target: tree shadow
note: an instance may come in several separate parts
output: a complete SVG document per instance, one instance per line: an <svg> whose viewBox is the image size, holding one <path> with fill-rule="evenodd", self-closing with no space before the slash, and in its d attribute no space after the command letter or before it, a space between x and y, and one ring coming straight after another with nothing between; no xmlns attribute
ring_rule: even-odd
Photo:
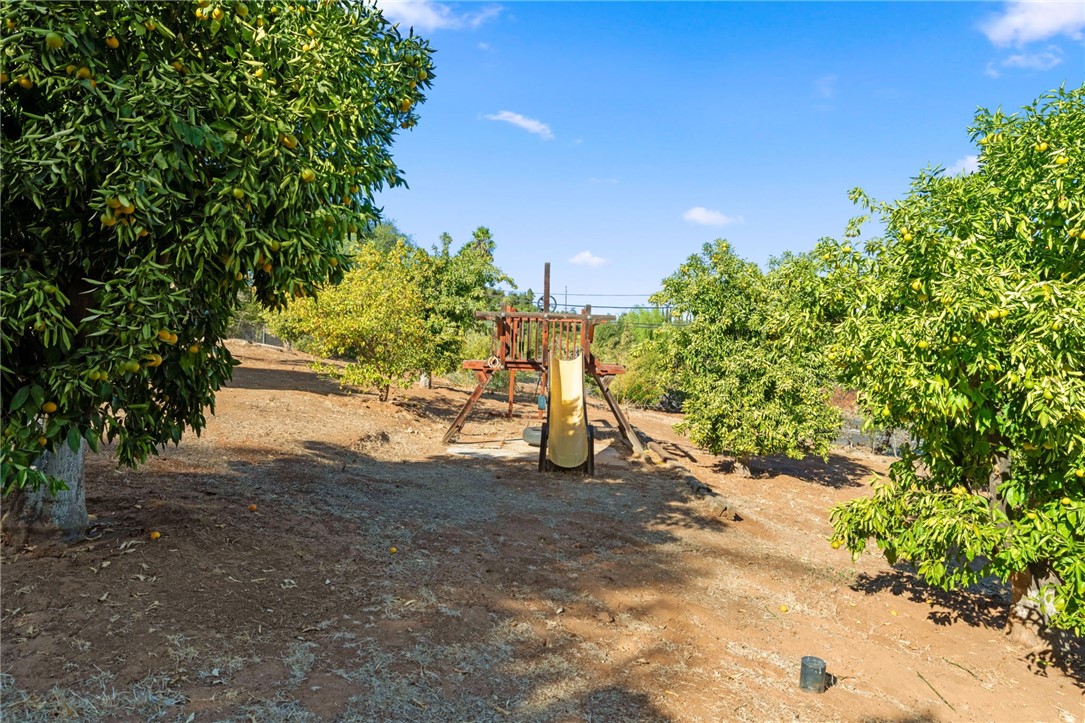
<svg viewBox="0 0 1085 723"><path fill-rule="evenodd" d="M307 364L291 361L287 363L300 367L298 371L265 368L243 365L234 368L231 380L225 386L230 388L287 391L301 391L329 396L349 396L360 392L342 387L336 381L314 374Z"/></svg>
<svg viewBox="0 0 1085 723"><path fill-rule="evenodd" d="M835 489L856 488L865 486L862 480L873 473L872 468L840 454L830 454L827 462L815 457L796 460L780 455L755 458L749 465L751 476L760 479L771 479L781 476L787 476L803 481ZM737 469L735 460L724 458L717 461L713 467L715 471L724 474L733 474Z"/></svg>
<svg viewBox="0 0 1085 723"><path fill-rule="evenodd" d="M892 571L871 575L860 573L850 587L856 591L871 595L887 591L896 596L902 596L913 602L929 605L928 620L939 626L947 626L959 623L1005 632L1007 616L1012 597L1009 585L995 578L989 578L967 588L949 591L931 586L919 577L908 564L897 563ZM1027 651L1024 656L1034 674L1046 677L1048 669L1057 668L1073 680L1078 687L1085 688L1085 639L1074 636L1065 631L1050 630L1044 635L1045 643L1044 649Z"/></svg>

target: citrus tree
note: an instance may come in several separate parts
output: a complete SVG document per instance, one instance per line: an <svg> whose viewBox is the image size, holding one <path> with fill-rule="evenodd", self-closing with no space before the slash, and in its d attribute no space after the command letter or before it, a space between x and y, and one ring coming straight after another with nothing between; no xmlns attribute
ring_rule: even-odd
<svg viewBox="0 0 1085 723"><path fill-rule="evenodd" d="M473 313L484 307L490 296L492 283L509 280L493 263L494 243L484 226L475 231L475 239L453 254L451 236L442 233L441 245L429 252L410 243L391 224L383 224L363 234L354 248L353 268L339 285L321 289L314 299L307 298L291 302L284 310L267 314L268 325L275 334L316 355L347 360L344 368L318 363L318 367L346 384L375 388L385 401L392 385L407 386L413 373L422 372L425 380L432 373L453 370L463 358L468 333L480 326Z"/></svg>
<svg viewBox="0 0 1085 723"><path fill-rule="evenodd" d="M428 252L420 248L415 253L416 276L422 296L424 317L429 339L420 364L424 379L429 380L434 373L446 373L458 368L465 355L465 344L468 331L479 329L480 323L474 316L474 312L486 309L493 295L493 286L504 282L515 288L515 283L494 264L493 255L496 245L488 228L481 226L473 232L473 239L455 252L451 251L453 240L447 232L441 235L440 244Z"/></svg>
<svg viewBox="0 0 1085 723"><path fill-rule="evenodd" d="M387 400L392 385L408 385L408 375L420 369L429 343L423 311L424 305L414 266L414 249L400 241L386 251L372 244L361 245L352 261L352 269L346 273L340 283L323 289L316 296L293 300L282 310L267 314L268 324L273 333L288 341L302 341L304 349L318 356L346 360L345 366L318 362L316 368L344 384L376 389L382 402Z"/></svg>
<svg viewBox="0 0 1085 723"><path fill-rule="evenodd" d="M687 325L662 327L654 343L662 344L678 389L684 394L684 420L679 426L695 443L717 454L727 452L735 457L741 471L747 473L751 457L781 453L797 459L811 453L826 456L839 425L839 413L827 403L833 379L821 348L829 329L819 316L816 302L820 286L815 265L809 257L789 255L774 261L766 274L754 263L740 259L723 239L715 241L681 265L676 273L663 280L663 290L650 298L653 303L674 307L672 312L690 320Z"/></svg>
<svg viewBox="0 0 1085 723"><path fill-rule="evenodd" d="M221 340L246 286L263 305L273 307L341 278L346 260L341 239L376 216L372 193L403 182L389 151L397 131L415 124L414 112L432 78L430 50L422 39L404 36L364 3L199 2L4 2L0 54L2 265L2 484L4 492L80 486L83 442L114 441L120 463L135 465L189 428L199 431L219 386L229 378L234 362ZM47 474L50 459L75 457L60 478Z"/></svg>
<svg viewBox="0 0 1085 723"><path fill-rule="evenodd" d="M846 299L849 307L832 354L876 424L909 429L917 442L876 486L872 497L853 500L834 510L835 546L845 545L857 557L871 537L891 561L908 561L927 582L950 590L992 575L1012 582L1014 603L1010 622L1027 635L1042 623L1085 632L1085 352L1085 92L1081 89L1051 93L1015 115L980 110L970 131L980 147L978 172L950 177L938 169L922 172L903 201L876 204L856 190L853 197L884 221L887 233L859 249L825 242L820 249L830 273L826 291L830 305Z"/></svg>

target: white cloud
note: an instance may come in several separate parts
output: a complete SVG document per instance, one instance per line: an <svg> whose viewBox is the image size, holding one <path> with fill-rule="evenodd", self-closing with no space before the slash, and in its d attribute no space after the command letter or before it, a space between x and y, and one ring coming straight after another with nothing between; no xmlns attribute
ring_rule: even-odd
<svg viewBox="0 0 1085 723"><path fill-rule="evenodd" d="M814 81L814 92L817 97L823 99L830 99L836 96L838 76L833 74L820 77Z"/></svg>
<svg viewBox="0 0 1085 723"><path fill-rule="evenodd" d="M1062 56L1061 49L1056 46L1051 46L1045 51L1033 53L1021 53L1008 56L1000 64L1005 67L1022 68L1036 70L1047 70L1055 67L1062 63Z"/></svg>
<svg viewBox="0 0 1085 723"><path fill-rule="evenodd" d="M991 42L998 46L1021 45L1059 35L1066 35L1076 40L1082 38L1082 31L1085 26L1085 11L1080 0L1014 0L1006 5L1002 14L990 19L982 25L981 29Z"/></svg>
<svg viewBox="0 0 1085 723"><path fill-rule="evenodd" d="M994 62L988 62L984 71L984 74L988 77L996 79L1001 77L1001 73L997 69Z"/></svg>
<svg viewBox="0 0 1085 723"><path fill-rule="evenodd" d="M609 260L595 255L592 252L585 250L570 258L569 262L576 265L583 265L595 268L607 265L611 262Z"/></svg>
<svg viewBox="0 0 1085 723"><path fill-rule="evenodd" d="M707 209L703 207L693 207L683 213L683 218L687 221L703 225L722 226L734 223L740 223L744 220L741 216L733 217L728 216L718 211Z"/></svg>
<svg viewBox="0 0 1085 723"><path fill-rule="evenodd" d="M480 50L487 51L491 49L490 43L486 42L479 42L476 47Z"/></svg>
<svg viewBox="0 0 1085 723"><path fill-rule="evenodd" d="M946 175L954 176L959 175L968 175L976 172L979 168L978 159L978 155L968 155L956 161L953 165L946 169Z"/></svg>
<svg viewBox="0 0 1085 723"><path fill-rule="evenodd" d="M486 115L485 118L496 121L506 122L537 135L546 140L552 140L554 136L549 126L542 122L507 110L503 110L495 114Z"/></svg>
<svg viewBox="0 0 1085 723"><path fill-rule="evenodd" d="M491 5L473 13L458 13L449 6L433 0L377 0L377 5L387 19L394 23L409 26L421 31L428 32L440 29L451 29L476 28L501 13L503 8L497 5Z"/></svg>

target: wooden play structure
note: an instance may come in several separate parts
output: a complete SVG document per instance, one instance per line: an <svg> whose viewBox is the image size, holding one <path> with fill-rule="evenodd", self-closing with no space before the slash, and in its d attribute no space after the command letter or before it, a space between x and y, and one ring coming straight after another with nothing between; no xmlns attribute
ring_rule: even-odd
<svg viewBox="0 0 1085 723"><path fill-rule="evenodd" d="M545 264L542 310L518 311L509 307L499 312L476 312L475 318L494 321L495 327L495 352L488 360L464 360L463 368L473 371L478 384L443 437L444 444L453 443L462 430L467 417L496 373L503 370L510 371L508 415L513 414L516 371L531 371L541 373L541 387L547 390L545 406L546 420L540 452L540 470L552 464L565 467L569 462L555 448L552 439L548 449L548 431L558 432L570 439L569 445L579 447L583 438L590 444L591 429L587 422L583 379L585 375L594 380L617 421L620 434L637 455L644 453L642 443L608 388L610 377L626 372L622 365L601 363L592 355L591 346L596 325L616 319L613 315L593 315L589 305L578 314L550 312L550 263ZM552 417L552 411L563 415L561 420ZM574 409L578 403L581 411Z"/></svg>

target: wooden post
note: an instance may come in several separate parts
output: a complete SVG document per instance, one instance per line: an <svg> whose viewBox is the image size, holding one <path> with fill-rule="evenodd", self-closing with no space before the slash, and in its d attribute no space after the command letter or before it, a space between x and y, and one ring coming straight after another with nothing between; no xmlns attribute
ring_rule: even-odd
<svg viewBox="0 0 1085 723"><path fill-rule="evenodd" d="M444 444L448 444L454 441L465 424L466 418L470 411L481 396L485 388L493 376L493 370L488 369L484 370L476 370L475 373L478 382L476 387L455 419L445 434L442 440Z"/></svg>
<svg viewBox="0 0 1085 723"><path fill-rule="evenodd" d="M551 341L551 323L544 318L542 324L541 362L543 371L541 373L540 384L544 394L549 402L548 378L547 369L550 357L549 348ZM543 314L549 313L550 285L550 263L546 262L544 266ZM546 412L539 410L539 416L544 417Z"/></svg>
<svg viewBox="0 0 1085 723"><path fill-rule="evenodd" d="M635 430L627 419L602 378L598 373L592 370L592 376L596 382L616 419L622 437L632 448L635 454L642 455L644 448Z"/></svg>
<svg viewBox="0 0 1085 723"><path fill-rule="evenodd" d="M514 410L515 390L515 385L516 371L509 369L508 407L508 417L512 419Z"/></svg>
<svg viewBox="0 0 1085 723"><path fill-rule="evenodd" d="M543 306L542 311L547 314L550 310L550 263L546 262L544 266Z"/></svg>

